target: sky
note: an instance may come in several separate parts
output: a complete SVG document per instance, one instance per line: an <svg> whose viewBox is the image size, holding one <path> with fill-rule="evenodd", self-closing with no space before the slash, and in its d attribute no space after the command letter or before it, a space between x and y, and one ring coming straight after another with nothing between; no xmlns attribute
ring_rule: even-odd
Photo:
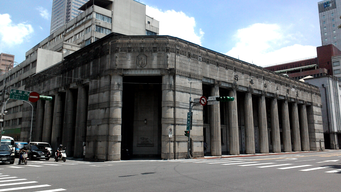
<svg viewBox="0 0 341 192"><path fill-rule="evenodd" d="M236 0L174 0L170 1L160 0L138 0L146 6L146 13L160 22L160 35L171 35L191 42L220 53L263 67L299 60L316 57L316 47L321 46L321 42L318 9L318 0ZM25 60L25 53L50 35L52 0L0 0L0 53L6 53L15 55L15 61L19 64Z"/></svg>

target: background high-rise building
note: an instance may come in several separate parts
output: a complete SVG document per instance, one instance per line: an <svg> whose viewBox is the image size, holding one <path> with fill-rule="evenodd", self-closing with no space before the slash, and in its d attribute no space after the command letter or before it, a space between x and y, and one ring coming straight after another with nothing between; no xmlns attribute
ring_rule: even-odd
<svg viewBox="0 0 341 192"><path fill-rule="evenodd" d="M64 25L74 18L82 12L82 11L78 9L88 1L89 0L53 0L52 10L51 23L50 33L52 33L57 29L63 25Z"/></svg>
<svg viewBox="0 0 341 192"><path fill-rule="evenodd" d="M1 53L0 56L0 75L4 74L5 73L11 69L13 68L14 64L14 55L7 54L3 53Z"/></svg>
<svg viewBox="0 0 341 192"><path fill-rule="evenodd" d="M335 45L340 51L341 49L341 29L338 28L339 25L341 25L341 18L340 20L341 12L341 0L326 0L318 2L320 29L322 45L326 45L331 44Z"/></svg>

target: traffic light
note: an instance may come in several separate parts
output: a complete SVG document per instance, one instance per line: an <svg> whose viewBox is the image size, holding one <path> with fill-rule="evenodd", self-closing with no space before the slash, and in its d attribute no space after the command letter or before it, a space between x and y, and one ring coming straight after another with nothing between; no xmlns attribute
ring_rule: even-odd
<svg viewBox="0 0 341 192"><path fill-rule="evenodd" d="M220 97L216 97L216 101L224 102L233 101L234 101L234 97L226 96L218 96Z"/></svg>
<svg viewBox="0 0 341 192"><path fill-rule="evenodd" d="M44 100L51 101L53 99L52 96L48 96L40 95L39 98L39 100Z"/></svg>
<svg viewBox="0 0 341 192"><path fill-rule="evenodd" d="M186 133L184 135L188 137L189 137L189 132L190 134L189 130L185 130L187 131L183 131Z"/></svg>

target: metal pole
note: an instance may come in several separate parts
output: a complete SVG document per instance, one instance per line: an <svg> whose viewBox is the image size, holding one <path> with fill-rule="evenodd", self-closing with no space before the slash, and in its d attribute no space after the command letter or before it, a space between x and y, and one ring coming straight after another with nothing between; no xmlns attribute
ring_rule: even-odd
<svg viewBox="0 0 341 192"><path fill-rule="evenodd" d="M190 128L188 136L188 151L187 155L189 159L191 158L190 151L191 150L190 145L190 132L192 124L192 121L190 124ZM190 90L189 105L189 111L190 115L192 111L191 107L192 109L191 104L191 86L192 82L190 82Z"/></svg>
<svg viewBox="0 0 341 192"><path fill-rule="evenodd" d="M3 103L3 104L1 112L1 116L2 120L1 124L0 139L1 141L3 129L4 125L3 127L4 123L5 112L7 101L8 103L9 98L4 102ZM0 145L1 147L1 142Z"/></svg>
<svg viewBox="0 0 341 192"><path fill-rule="evenodd" d="M25 102L29 104L32 108L31 119L30 133L29 140L29 144L31 142L32 132L33 117L33 110L34 110L33 106L30 102L24 101Z"/></svg>

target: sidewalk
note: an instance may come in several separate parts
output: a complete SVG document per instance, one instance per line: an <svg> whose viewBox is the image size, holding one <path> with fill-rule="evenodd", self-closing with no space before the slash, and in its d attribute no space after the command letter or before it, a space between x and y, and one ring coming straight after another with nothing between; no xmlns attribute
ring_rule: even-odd
<svg viewBox="0 0 341 192"><path fill-rule="evenodd" d="M249 154L231 155L213 156L207 156L195 158L192 159L212 159L229 158L246 157L263 156L281 155L292 154L300 154L305 153L303 154L309 153L320 152L324 152L331 151L331 150L327 149L329 150L319 151L308 151L290 152L272 153L263 153ZM334 150L336 151L338 151L338 150Z"/></svg>

